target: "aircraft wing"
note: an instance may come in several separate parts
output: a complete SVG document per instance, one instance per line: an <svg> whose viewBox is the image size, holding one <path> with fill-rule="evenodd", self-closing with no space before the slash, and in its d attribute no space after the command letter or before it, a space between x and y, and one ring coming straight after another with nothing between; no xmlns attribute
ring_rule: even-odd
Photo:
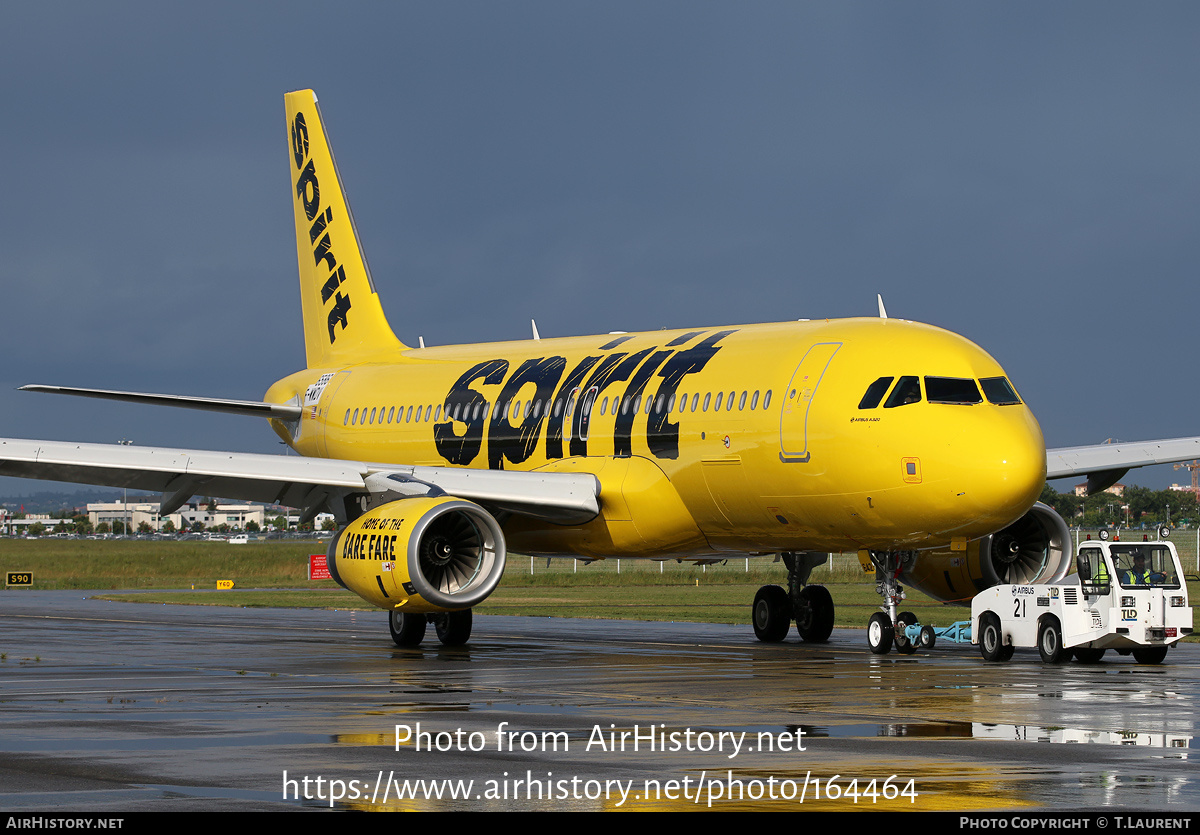
<svg viewBox="0 0 1200 835"><path fill-rule="evenodd" d="M1191 437L1124 443L1115 443L1051 449L1047 450L1047 480L1086 475L1088 479L1088 493L1094 493L1114 484L1130 469L1158 464L1177 462L1200 458L1200 437Z"/></svg>
<svg viewBox="0 0 1200 835"><path fill-rule="evenodd" d="M340 517L340 500L350 494L389 489L401 494L440 492L502 510L564 524L582 524L599 514L599 481L591 474L469 470L445 467L409 466L288 456L14 439L0 439L0 475L121 487L162 493L160 513L174 512L196 493L304 508L307 519L326 507Z"/></svg>

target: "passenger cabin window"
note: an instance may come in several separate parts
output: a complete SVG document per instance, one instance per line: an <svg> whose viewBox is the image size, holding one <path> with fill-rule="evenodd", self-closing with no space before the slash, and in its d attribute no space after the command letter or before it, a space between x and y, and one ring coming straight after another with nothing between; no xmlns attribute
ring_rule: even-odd
<svg viewBox="0 0 1200 835"><path fill-rule="evenodd" d="M1021 400L1008 380L1004 377L996 377L992 378L984 378L979 381L989 402L996 405L1013 405L1020 404Z"/></svg>
<svg viewBox="0 0 1200 835"><path fill-rule="evenodd" d="M884 404L884 408L893 408L921 401L921 392L919 378L915 376L902 376Z"/></svg>
<svg viewBox="0 0 1200 835"><path fill-rule="evenodd" d="M877 407L895 378L890 376L885 377L880 377L869 386L858 406L859 410L868 409L873 409Z"/></svg>
<svg viewBox="0 0 1200 835"><path fill-rule="evenodd" d="M969 378L949 378L925 376L925 389L926 399L931 403L966 405L972 405L982 402L982 397L974 380Z"/></svg>

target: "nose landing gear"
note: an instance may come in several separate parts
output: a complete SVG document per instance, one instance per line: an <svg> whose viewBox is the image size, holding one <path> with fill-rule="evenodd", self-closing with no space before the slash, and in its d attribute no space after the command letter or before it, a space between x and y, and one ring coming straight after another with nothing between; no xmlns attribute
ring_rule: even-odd
<svg viewBox="0 0 1200 835"><path fill-rule="evenodd" d="M904 589L897 580L903 570L915 557L915 553L906 551L872 551L869 556L876 569L876 590L884 600L883 610L872 615L868 623L868 643L872 654L886 655L894 646L897 652L904 654L912 654L928 640L931 647L933 641L925 635L916 616L911 612L897 612L899 605L905 598Z"/></svg>

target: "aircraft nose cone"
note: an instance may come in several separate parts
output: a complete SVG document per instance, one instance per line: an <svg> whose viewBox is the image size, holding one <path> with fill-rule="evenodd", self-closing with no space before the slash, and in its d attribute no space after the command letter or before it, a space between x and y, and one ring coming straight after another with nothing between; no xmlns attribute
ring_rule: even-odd
<svg viewBox="0 0 1200 835"><path fill-rule="evenodd" d="M987 432L982 434L979 446L972 458L976 461L966 478L970 485L965 492L968 499L993 526L1003 527L1023 515L1037 500L1045 484L1046 460L1044 440L1039 426L1027 409L1019 413L1008 414Z"/></svg>

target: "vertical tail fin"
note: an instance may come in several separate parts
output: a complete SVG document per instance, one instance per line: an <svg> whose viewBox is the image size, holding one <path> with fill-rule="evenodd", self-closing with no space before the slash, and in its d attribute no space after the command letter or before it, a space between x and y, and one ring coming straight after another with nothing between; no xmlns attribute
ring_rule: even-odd
<svg viewBox="0 0 1200 835"><path fill-rule="evenodd" d="M312 89L286 93L285 98L291 153L291 173L307 364L309 368L380 358L404 349L388 325L374 287L367 262L359 244L353 220Z"/></svg>

